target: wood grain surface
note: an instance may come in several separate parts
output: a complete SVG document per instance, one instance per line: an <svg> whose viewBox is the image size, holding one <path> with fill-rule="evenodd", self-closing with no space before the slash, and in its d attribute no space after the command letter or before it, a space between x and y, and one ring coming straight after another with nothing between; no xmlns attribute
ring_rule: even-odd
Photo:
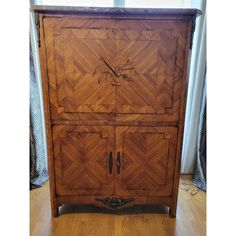
<svg viewBox="0 0 236 236"><path fill-rule="evenodd" d="M115 128L116 142L116 156L118 152L120 152L121 158L121 170L119 175L116 170L116 193L119 195L144 196L172 196L173 179L175 158L175 153L177 134L177 129L172 127L137 127L123 126Z"/></svg>
<svg viewBox="0 0 236 236"><path fill-rule="evenodd" d="M108 161L110 152L114 153L114 134L113 127L99 126L82 126L60 125L56 125L53 130L54 153L56 184L56 188L58 195L112 195L114 192L114 171L109 174Z"/></svg>
<svg viewBox="0 0 236 236"><path fill-rule="evenodd" d="M135 20L87 19L78 19L70 17L61 18L44 18L45 39L47 51L47 63L49 82L50 102L52 118L57 119L73 116L83 113L150 114L160 114L165 122L172 114L177 121L180 101L184 63L183 63L186 44L187 21L179 20L145 20L139 21Z"/></svg>

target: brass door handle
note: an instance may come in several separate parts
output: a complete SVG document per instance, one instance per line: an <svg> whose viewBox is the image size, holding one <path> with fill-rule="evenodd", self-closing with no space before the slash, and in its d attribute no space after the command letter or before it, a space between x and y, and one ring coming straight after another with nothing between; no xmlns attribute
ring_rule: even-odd
<svg viewBox="0 0 236 236"><path fill-rule="evenodd" d="M109 174L112 174L113 164L112 152L110 152L109 157Z"/></svg>
<svg viewBox="0 0 236 236"><path fill-rule="evenodd" d="M118 152L117 155L116 163L117 173L118 175L120 173L120 169L121 165L120 160L120 152Z"/></svg>

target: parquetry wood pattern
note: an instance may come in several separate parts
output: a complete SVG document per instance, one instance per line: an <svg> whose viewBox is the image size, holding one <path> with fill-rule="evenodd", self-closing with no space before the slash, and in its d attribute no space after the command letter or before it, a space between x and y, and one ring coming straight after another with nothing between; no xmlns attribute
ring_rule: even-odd
<svg viewBox="0 0 236 236"><path fill-rule="evenodd" d="M57 193L60 195L97 195L106 194L111 195L114 191L114 172L111 174L108 173L108 161L109 153L113 152L114 144L114 133L112 127L93 127L89 126L85 127L81 126L73 126L69 125L65 126L59 125L54 127L53 132L54 153L55 167L56 183Z"/></svg>
<svg viewBox="0 0 236 236"><path fill-rule="evenodd" d="M178 115L182 85L183 62L184 58L186 38L186 23L182 21L166 20L145 20L137 22L133 20L113 20L75 19L68 17L61 18L45 18L44 23L46 35L47 62L49 81L51 112L53 118L58 119L64 118L65 113L69 117L79 113L86 113L145 114L156 114L169 116L174 115L174 120L178 120Z"/></svg>
<svg viewBox="0 0 236 236"><path fill-rule="evenodd" d="M133 195L144 196L148 195L155 196L169 196L172 194L174 166L175 160L175 153L177 134L177 129L172 127L161 127L157 128L143 127L129 127L126 126L122 127L116 127L116 152L121 152L121 173L116 176L116 193L123 195Z"/></svg>

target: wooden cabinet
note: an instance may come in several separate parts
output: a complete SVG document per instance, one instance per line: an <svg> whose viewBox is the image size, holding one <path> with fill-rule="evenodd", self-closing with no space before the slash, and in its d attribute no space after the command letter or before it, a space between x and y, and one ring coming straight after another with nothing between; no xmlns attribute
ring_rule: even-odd
<svg viewBox="0 0 236 236"><path fill-rule="evenodd" d="M194 9L151 9L147 10L100 8L57 8L35 7L37 22L46 125L47 137L52 212L53 216L58 215L58 207L62 204L93 204L113 209L131 206L137 204L164 204L170 207L170 215L175 216L177 203L179 176L187 87L187 69L195 19L199 12Z"/></svg>

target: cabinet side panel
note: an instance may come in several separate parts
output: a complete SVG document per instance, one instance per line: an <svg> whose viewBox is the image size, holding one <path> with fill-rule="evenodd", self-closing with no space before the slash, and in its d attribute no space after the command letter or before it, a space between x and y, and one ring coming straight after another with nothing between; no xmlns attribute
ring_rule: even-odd
<svg viewBox="0 0 236 236"><path fill-rule="evenodd" d="M41 44L39 49L40 59L41 76L43 95L44 113L45 117L46 135L47 151L48 165L49 181L50 187L51 209L53 217L58 215L58 207L56 198L54 173L53 152L51 128L50 111L49 101L48 88L47 70L46 68L45 43L44 39L43 20L43 16L44 15L40 14L40 40Z"/></svg>
<svg viewBox="0 0 236 236"><path fill-rule="evenodd" d="M191 53L190 48L191 39L191 35L193 28L191 27L193 27L192 23L194 19L190 18L188 24L188 32L186 36L187 37L187 41L185 46L185 50L184 67L182 92L181 97L181 101L179 113L179 127L177 141L176 159L175 166L174 181L173 192L172 201L170 209L170 213L172 217L175 217L176 213L178 195L179 183L180 173L181 159L182 153L183 135L185 118L186 102L187 98L188 82L188 73L190 58Z"/></svg>

